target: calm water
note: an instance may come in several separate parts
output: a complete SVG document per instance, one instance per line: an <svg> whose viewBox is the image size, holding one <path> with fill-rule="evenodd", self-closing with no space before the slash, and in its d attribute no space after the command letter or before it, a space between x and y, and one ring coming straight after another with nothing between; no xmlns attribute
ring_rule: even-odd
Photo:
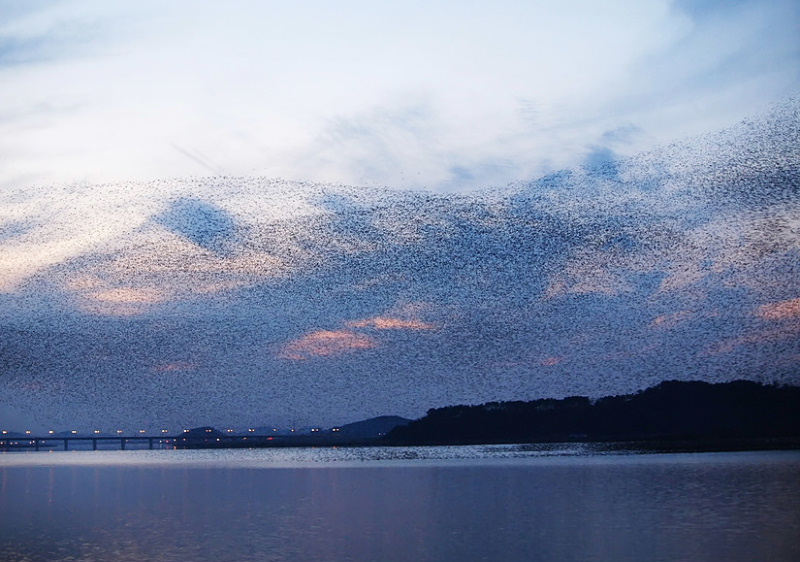
<svg viewBox="0 0 800 562"><path fill-rule="evenodd" d="M0 456L0 561L15 561L296 561L335 560L372 561L663 560L800 561L800 452L775 452L657 455L587 455L587 449L532 450L521 446L369 449L264 449L260 450L7 453Z"/></svg>

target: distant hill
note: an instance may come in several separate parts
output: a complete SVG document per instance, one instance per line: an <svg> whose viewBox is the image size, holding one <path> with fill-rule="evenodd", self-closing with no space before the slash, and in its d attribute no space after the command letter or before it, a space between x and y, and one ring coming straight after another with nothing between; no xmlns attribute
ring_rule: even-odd
<svg viewBox="0 0 800 562"><path fill-rule="evenodd" d="M456 444L585 441L721 440L764 439L800 439L800 388L792 386L771 386L749 381L722 383L668 381L635 394L609 397L594 401L584 397L571 397L563 399L544 399L527 402L493 402L475 406L455 406L433 409L424 417L391 431L387 439L394 444Z"/></svg>
<svg viewBox="0 0 800 562"><path fill-rule="evenodd" d="M340 427L338 432L342 437L353 438L374 438L381 437L387 434L395 428L404 426L411 422L411 420L397 416L381 416L351 423Z"/></svg>
<svg viewBox="0 0 800 562"><path fill-rule="evenodd" d="M387 435L391 430L409 423L411 420L397 416L382 416L352 423L324 431L316 430L291 433L284 431L275 432L272 427L267 430L244 434L224 433L210 426L195 428L175 437L175 447L180 448L239 448L340 446L355 445L359 446L383 444Z"/></svg>

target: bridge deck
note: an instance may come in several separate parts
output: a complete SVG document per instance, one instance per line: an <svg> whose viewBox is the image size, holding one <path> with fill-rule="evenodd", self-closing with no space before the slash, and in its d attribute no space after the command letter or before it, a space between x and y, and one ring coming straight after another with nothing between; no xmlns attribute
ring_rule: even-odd
<svg viewBox="0 0 800 562"><path fill-rule="evenodd" d="M118 442L121 450L125 450L128 443L140 443L147 442L149 449L154 449L156 442L160 445L170 445L176 440L172 437L140 435L132 436L102 436L90 437L84 436L66 437L58 436L36 437L27 436L13 437L5 437L0 440L0 451L31 449L38 451L44 448L51 449L54 445L63 446L63 450L67 451L71 442L92 442L92 450L98 450L98 442Z"/></svg>

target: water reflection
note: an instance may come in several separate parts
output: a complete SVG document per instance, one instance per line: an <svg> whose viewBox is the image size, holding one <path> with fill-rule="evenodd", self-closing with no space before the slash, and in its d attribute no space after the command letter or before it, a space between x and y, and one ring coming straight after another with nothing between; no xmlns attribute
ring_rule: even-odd
<svg viewBox="0 0 800 562"><path fill-rule="evenodd" d="M193 452L156 463L157 455L139 455L131 465L91 461L107 453L49 454L50 466L25 465L33 460L0 456L0 560L241 561L254 560L439 560L797 560L800 554L800 454L795 452L688 455L502 457L509 449L499 449L499 461L486 452L471 459L452 459L454 452L443 450L437 463L434 448L421 452L430 460L353 461L351 452L338 453L347 461L303 462L316 468L273 468L258 455L226 451Z"/></svg>

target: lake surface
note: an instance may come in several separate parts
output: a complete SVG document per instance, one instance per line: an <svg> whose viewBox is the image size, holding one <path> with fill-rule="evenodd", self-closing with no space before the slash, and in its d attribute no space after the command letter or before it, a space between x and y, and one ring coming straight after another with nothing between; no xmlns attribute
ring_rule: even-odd
<svg viewBox="0 0 800 562"><path fill-rule="evenodd" d="M197 562L291 561L459 561L659 560L800 561L800 451L684 454L600 454L595 448L578 446L540 448L523 446L144 451L0 453L0 559L4 561L162 561Z"/></svg>

